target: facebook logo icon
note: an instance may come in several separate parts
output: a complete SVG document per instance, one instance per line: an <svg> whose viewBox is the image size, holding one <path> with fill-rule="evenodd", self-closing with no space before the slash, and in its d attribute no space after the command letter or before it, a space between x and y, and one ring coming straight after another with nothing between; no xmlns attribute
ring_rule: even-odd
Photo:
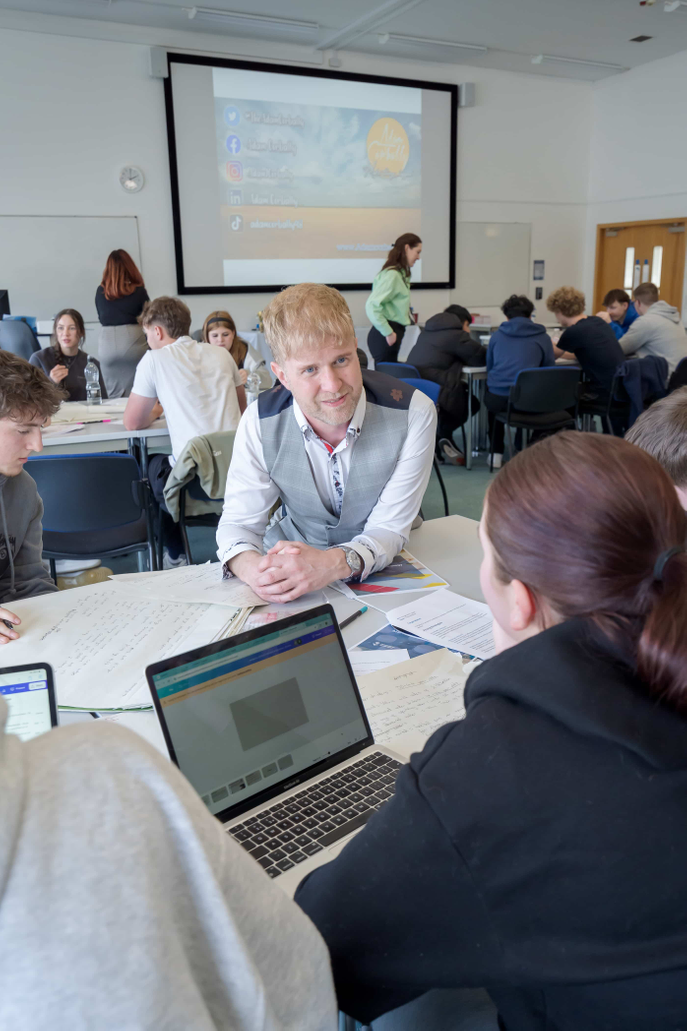
<svg viewBox="0 0 687 1031"><path fill-rule="evenodd" d="M229 201L231 206L241 206L243 202L242 197L242 190L236 189L231 189L229 192Z"/></svg>
<svg viewBox="0 0 687 1031"><path fill-rule="evenodd" d="M243 227L243 217L239 214L235 214L237 215L232 216L229 221L231 230L237 232L242 231Z"/></svg>
<svg viewBox="0 0 687 1031"><path fill-rule="evenodd" d="M226 142L226 148L231 154L235 155L239 153L241 149L241 142L238 136L232 134L227 137Z"/></svg>

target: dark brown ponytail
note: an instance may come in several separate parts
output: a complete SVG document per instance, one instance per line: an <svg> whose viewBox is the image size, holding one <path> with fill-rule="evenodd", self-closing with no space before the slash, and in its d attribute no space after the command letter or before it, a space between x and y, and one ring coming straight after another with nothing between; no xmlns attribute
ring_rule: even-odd
<svg viewBox="0 0 687 1031"><path fill-rule="evenodd" d="M398 238L393 245L382 268L382 271L388 268L395 268L402 272L408 277L410 277L410 270L408 263L405 248L407 244L411 249L422 243L420 237L413 233L405 233Z"/></svg>
<svg viewBox="0 0 687 1031"><path fill-rule="evenodd" d="M540 603L544 602L563 619L585 617L622 650L649 690L687 712L687 557L683 550L687 533L687 520L671 480L653 457L625 440L598 434L566 432L542 440L507 463L492 483L486 497L485 520L486 533L494 549L497 575L506 583L516 579L526 583ZM672 549L679 549L665 564L660 580L655 578L657 559Z"/></svg>

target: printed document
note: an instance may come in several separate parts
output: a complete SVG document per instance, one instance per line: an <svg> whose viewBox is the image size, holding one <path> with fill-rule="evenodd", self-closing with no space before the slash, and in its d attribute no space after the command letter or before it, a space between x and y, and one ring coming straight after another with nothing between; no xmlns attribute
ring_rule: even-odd
<svg viewBox="0 0 687 1031"><path fill-rule="evenodd" d="M393 625L428 641L484 659L492 657L495 653L492 624L493 618L487 605L462 596L445 588L419 598L415 601L389 611L386 616Z"/></svg>

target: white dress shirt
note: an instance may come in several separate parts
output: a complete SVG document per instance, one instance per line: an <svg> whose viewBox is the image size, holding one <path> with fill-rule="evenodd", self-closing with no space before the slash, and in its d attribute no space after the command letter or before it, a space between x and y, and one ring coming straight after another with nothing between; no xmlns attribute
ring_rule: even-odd
<svg viewBox="0 0 687 1031"><path fill-rule="evenodd" d="M361 533L345 543L360 555L365 565L361 579L387 566L406 544L412 523L418 513L431 472L436 438L436 409L428 397L416 389L411 398L408 415L408 432L393 473L384 487ZM217 531L218 557L223 564L245 550L263 551L262 540L268 524L268 513L279 497L279 490L268 474L263 453L258 405L253 403L244 413L236 435L223 512ZM320 499L330 512L339 516L354 449L365 418L366 398L364 388L346 434L337 447L333 449L318 436L307 421L295 399L292 410L302 434L303 443Z"/></svg>

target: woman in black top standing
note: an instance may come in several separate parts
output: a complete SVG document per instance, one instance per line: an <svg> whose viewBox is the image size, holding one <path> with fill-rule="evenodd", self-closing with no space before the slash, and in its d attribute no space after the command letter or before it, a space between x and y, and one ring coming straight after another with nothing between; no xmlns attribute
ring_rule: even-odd
<svg viewBox="0 0 687 1031"><path fill-rule="evenodd" d="M95 304L102 327L98 351L104 379L110 398L128 396L132 388L136 366L148 349L144 333L138 323L138 318L145 304L149 299L141 274L129 253L122 249L111 252L107 260L102 281L96 292Z"/></svg>
<svg viewBox="0 0 687 1031"><path fill-rule="evenodd" d="M74 309L67 308L60 311L55 317L51 345L31 355L29 363L40 369L57 385L68 392L70 401L85 401L87 396L85 370L87 364L90 360L98 368L102 398L108 397L99 362L80 349L85 339L85 328L83 319L80 313Z"/></svg>
<svg viewBox="0 0 687 1031"><path fill-rule="evenodd" d="M334 860L315 870L300 885L295 898L322 933L329 948L340 1009L382 1031L404 1027L440 1029L459 1027L460 996L453 991L452 1022L419 1017L401 1023L404 1011L376 1021L379 1016L409 1003L406 1013L442 1001L430 990L485 987L498 1010L500 1031L676 1031L687 1026L687 594L686 518L670 478L652 457L626 441L608 435L568 432L546 438L509 460L489 487L479 531L484 554L479 581L492 613L497 655L472 671L465 688L465 719L443 726L397 775L394 793ZM497 1029L496 1015L469 1026Z"/></svg>

